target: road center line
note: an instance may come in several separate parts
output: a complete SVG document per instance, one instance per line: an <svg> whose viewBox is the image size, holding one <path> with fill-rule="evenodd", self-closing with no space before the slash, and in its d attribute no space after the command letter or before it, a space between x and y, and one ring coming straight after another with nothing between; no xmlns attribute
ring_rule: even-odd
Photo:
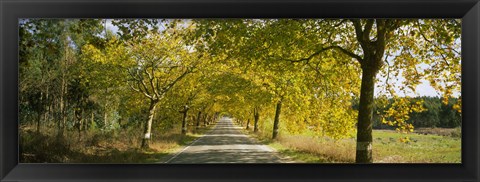
<svg viewBox="0 0 480 182"><path fill-rule="evenodd" d="M174 159L179 155L189 148L189 147L193 145L203 138L205 135L205 134L203 135L199 138L194 141L186 147L180 151L178 152L171 158L165 162L163 163L168 163L172 160Z"/></svg>

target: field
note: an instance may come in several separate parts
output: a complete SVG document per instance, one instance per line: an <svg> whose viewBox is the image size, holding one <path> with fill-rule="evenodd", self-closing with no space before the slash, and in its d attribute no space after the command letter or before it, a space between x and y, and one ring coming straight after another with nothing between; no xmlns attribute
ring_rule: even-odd
<svg viewBox="0 0 480 182"><path fill-rule="evenodd" d="M418 129L417 133L404 134L389 130L373 130L373 136L374 140L373 145L373 157L374 163L461 163L461 141L459 129L432 129L426 128L424 129ZM355 162L355 138L335 140L324 137L316 137L305 135L298 135L296 136L282 136L275 140L263 140L282 154L289 157L298 162L317 163L351 163ZM408 137L410 142L401 142L400 138ZM420 134L428 131L433 134ZM441 136L445 134L450 133L448 136ZM262 135L255 135L258 137Z"/></svg>

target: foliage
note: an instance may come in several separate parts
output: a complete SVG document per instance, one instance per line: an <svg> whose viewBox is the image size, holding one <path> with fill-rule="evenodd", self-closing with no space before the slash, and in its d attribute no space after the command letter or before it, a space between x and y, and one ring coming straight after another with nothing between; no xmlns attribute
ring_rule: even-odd
<svg viewBox="0 0 480 182"><path fill-rule="evenodd" d="M34 125L38 133L44 128L55 128L59 137L74 133L81 135L88 131L99 131L103 133L114 133L124 129L143 131L142 147L148 148L148 141L157 134L173 129L181 123L190 124L202 121L205 126L222 113L235 118L244 124L259 117L260 133L267 133L291 135L310 132L319 137L330 137L336 140L356 136L360 143L373 143L372 126L394 128L402 133L413 132L415 127L456 127L461 125L461 103L460 88L461 84L460 21L455 19L205 19L182 20L178 19L121 19L107 20L85 19L21 19L20 23L19 62L19 90L20 126ZM429 83L442 98L418 97L416 89L423 82ZM371 162L371 151L356 155L358 162ZM113 32L107 28L108 23L119 29ZM403 138L404 142L409 142L409 138Z"/></svg>
<svg viewBox="0 0 480 182"><path fill-rule="evenodd" d="M443 102L444 98L435 97L431 97L421 96L423 97L409 98L405 98L403 102L406 102L402 105L410 106L412 110L413 109L419 109L417 102L421 102L422 107L422 111L413 111L407 115L403 115L402 122L410 124L412 128L427 127L452 128L461 127L461 113L457 109L453 108L458 101L459 100L454 98L450 98L448 103L446 106ZM392 98L388 99L383 98L383 101L376 102L377 111L374 115L374 119L373 127L377 129L383 129L390 128L382 122L394 122L398 120L392 116L388 116L382 113L390 112L388 114L396 115L395 108L398 108L398 104L394 105L395 99ZM353 105L353 109L358 109L358 103ZM377 100L381 100L379 97ZM390 124L394 126L394 123Z"/></svg>

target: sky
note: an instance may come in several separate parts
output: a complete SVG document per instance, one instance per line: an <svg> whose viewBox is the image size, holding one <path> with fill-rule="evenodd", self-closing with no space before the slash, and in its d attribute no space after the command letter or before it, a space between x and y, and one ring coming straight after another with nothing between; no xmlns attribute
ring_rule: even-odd
<svg viewBox="0 0 480 182"><path fill-rule="evenodd" d="M118 27L117 27L112 24L112 20L111 19L107 19L107 20L106 24L107 28L108 29L115 33L118 31Z"/></svg>
<svg viewBox="0 0 480 182"><path fill-rule="evenodd" d="M413 96L411 97L418 96L432 96L432 97L436 96L440 96L443 95L439 93L430 85L429 81L422 79L421 84L417 85L416 90L417 94L414 93L408 90L406 96ZM389 79L391 81L388 81L396 86L394 86L396 93L400 96L405 96L404 92L399 89L398 89L401 84L401 82L405 80L402 76L400 76L396 77L392 74ZM379 93L383 91L382 88L385 83L386 78L385 78L379 74L380 75L377 75L378 82L376 84L375 92L375 96L379 95ZM455 96L459 96L459 92L458 94L454 94Z"/></svg>
<svg viewBox="0 0 480 182"><path fill-rule="evenodd" d="M421 84L417 85L416 89L416 93L410 92L406 92L406 96L430 96L434 97L437 96L441 96L442 94L437 92L430 84L428 80L423 80L422 79ZM393 76L395 75L390 75L389 81L390 83L395 85L394 88L396 88L395 90L399 96L405 96L405 95L403 91L401 91L398 89L404 79L400 74L398 77ZM382 78L384 77L378 73L377 78L379 80L376 84L375 92L375 96L379 95L379 93L383 91L382 88L385 83L386 78ZM108 19L106 23L107 29L115 33L118 31L118 27L114 26L111 22L111 19ZM460 96L460 93L456 92L458 93L454 93L454 96Z"/></svg>

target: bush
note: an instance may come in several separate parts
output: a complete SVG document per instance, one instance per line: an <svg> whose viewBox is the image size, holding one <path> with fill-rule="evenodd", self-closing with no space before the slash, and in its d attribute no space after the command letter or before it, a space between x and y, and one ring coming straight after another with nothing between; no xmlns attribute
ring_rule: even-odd
<svg viewBox="0 0 480 182"><path fill-rule="evenodd" d="M68 161L69 157L73 152L69 149L69 142L62 137L49 136L44 134L31 131L21 132L20 139L20 163L36 163L41 162L56 163Z"/></svg>

